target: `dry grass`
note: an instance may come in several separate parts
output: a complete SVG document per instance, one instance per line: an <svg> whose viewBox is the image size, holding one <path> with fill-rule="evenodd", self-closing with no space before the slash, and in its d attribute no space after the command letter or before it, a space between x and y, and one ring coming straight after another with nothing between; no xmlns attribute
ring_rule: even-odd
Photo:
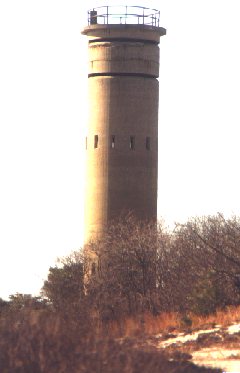
<svg viewBox="0 0 240 373"><path fill-rule="evenodd" d="M173 313L163 313L157 316L154 316L148 313L141 316L143 317L127 318L126 320L119 322L112 322L108 324L107 330L107 334L112 337L133 337L140 336L145 334L150 335L161 333L168 333L174 330L179 331L191 326L183 323L183 318L180 314L171 312ZM236 307L228 307L224 310L217 310L215 314L204 316L197 315L190 313L188 316L192 323L191 328L203 328L210 325L217 324L224 326L240 321L240 306Z"/></svg>
<svg viewBox="0 0 240 373"><path fill-rule="evenodd" d="M154 316L148 313L146 313L140 317L135 317L128 318L123 321L117 322L111 322L108 327L108 334L112 337L133 337L140 336L145 334L149 335L164 332L168 332L172 329L179 329L181 324L181 318L179 314L175 313L162 313L158 316Z"/></svg>
<svg viewBox="0 0 240 373"><path fill-rule="evenodd" d="M226 326L235 322L239 322L240 320L240 306L236 307L230 306L223 310L217 310L215 314L210 315L206 316L198 316L193 314L190 316L192 320L192 326L197 328L202 327L205 325L212 324L219 324L223 326Z"/></svg>
<svg viewBox="0 0 240 373"><path fill-rule="evenodd" d="M180 328L181 320L179 313L175 313L171 312L173 313L163 313L160 315L156 317L154 317L150 314L146 314L144 318L145 322L145 331L147 334L151 334L158 333L166 331L167 332L171 331L171 329L178 329Z"/></svg>
<svg viewBox="0 0 240 373"><path fill-rule="evenodd" d="M198 368L186 362L169 362L165 356L154 350L136 349L135 342L142 339L130 337L139 337L146 335L152 335L160 333L170 333L174 330L179 331L183 326L183 317L176 313L164 313L155 317L146 313L142 317L130 318L118 323L113 322L104 327L105 335L113 337L129 337L121 342L107 339L96 335L96 327L92 331L86 316L81 320L73 320L64 316L59 316L47 311L21 311L15 314L0 318L0 359L1 373L64 373L68 372L75 373L88 373L92 372L103 373L130 373L134 372L155 373L176 372L180 373L201 372L210 372L210 369ZM224 311L218 310L216 314L205 317L191 315L193 328L200 328L212 323L226 325L236 322L240 320L240 306L238 307L229 307Z"/></svg>
<svg viewBox="0 0 240 373"><path fill-rule="evenodd" d="M80 323L72 323L70 320L48 312L20 312L12 316L0 319L0 359L1 373L94 373L135 373L139 372L146 373L206 373L213 372L220 373L220 370L209 370L208 368L198 367L192 363L187 361L169 361L161 352L153 350L146 351L143 349L137 349L133 340L127 339L121 343L106 338L99 339L94 336L89 337L81 327L84 323L84 319Z"/></svg>

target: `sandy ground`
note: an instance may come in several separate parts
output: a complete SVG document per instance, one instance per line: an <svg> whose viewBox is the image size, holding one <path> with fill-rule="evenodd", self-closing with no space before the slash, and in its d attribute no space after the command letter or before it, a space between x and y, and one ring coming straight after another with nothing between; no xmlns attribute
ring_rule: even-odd
<svg viewBox="0 0 240 373"><path fill-rule="evenodd" d="M188 359L197 365L214 368L220 368L223 372L232 373L240 373L240 323L236 323L225 327L219 325L212 327L212 328L183 333L159 334L152 337L148 342L149 345L162 350L168 355L170 359Z"/></svg>
<svg viewBox="0 0 240 373"><path fill-rule="evenodd" d="M215 329L203 330L198 331L190 334L179 333L176 337L168 339L168 340L160 342L159 347L163 347L164 348L169 346L173 344L177 344L181 345L182 344L191 341L196 341L200 334L207 334L212 333L220 329L218 328L213 328Z"/></svg>
<svg viewBox="0 0 240 373"><path fill-rule="evenodd" d="M228 349L213 347L203 349L192 353L192 361L197 365L202 365L206 367L221 368L225 372L240 373L240 345L238 349Z"/></svg>

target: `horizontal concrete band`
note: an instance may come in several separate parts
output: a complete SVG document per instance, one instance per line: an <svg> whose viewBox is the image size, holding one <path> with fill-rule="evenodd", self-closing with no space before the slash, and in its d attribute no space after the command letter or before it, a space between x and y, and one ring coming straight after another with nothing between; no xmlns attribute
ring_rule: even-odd
<svg viewBox="0 0 240 373"><path fill-rule="evenodd" d="M159 77L155 75L146 74L142 73L114 73L108 72L106 73L94 73L88 74L88 78L97 77L115 77L119 76L124 77L138 77L145 78L156 79Z"/></svg>
<svg viewBox="0 0 240 373"><path fill-rule="evenodd" d="M159 43L159 42L152 40L141 39L127 38L100 38L96 39L89 40L89 44L105 42L128 42L132 43L134 42L148 44L158 45Z"/></svg>
<svg viewBox="0 0 240 373"><path fill-rule="evenodd" d="M131 39L142 39L147 40L154 41L159 43L160 37L166 34L166 29L159 27L154 27L147 25L141 25L133 24L135 25L117 24L111 24L103 25L98 24L96 25L92 25L85 27L81 34L86 35L89 37L90 40L100 39L99 40L107 38L107 39L112 38L123 38L125 37Z"/></svg>

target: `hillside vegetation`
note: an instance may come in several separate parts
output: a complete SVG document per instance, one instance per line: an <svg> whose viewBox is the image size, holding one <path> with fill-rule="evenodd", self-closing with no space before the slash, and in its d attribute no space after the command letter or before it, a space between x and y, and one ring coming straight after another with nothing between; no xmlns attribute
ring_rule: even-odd
<svg viewBox="0 0 240 373"><path fill-rule="evenodd" d="M233 315L234 311L240 303L240 220L236 217L227 220L221 215L193 219L184 224L177 224L173 232L169 232L164 226L138 221L130 214L114 222L105 233L104 238L96 242L92 242L86 248L60 260L57 266L49 268L48 279L44 282L41 297L21 294L12 295L9 301L0 300L0 360L1 372L8 373L101 372L105 373L112 372L205 372L204 368L198 368L185 361L170 361L161 353L146 347L141 349L138 342L144 335L157 333L165 330L189 328L227 314Z"/></svg>

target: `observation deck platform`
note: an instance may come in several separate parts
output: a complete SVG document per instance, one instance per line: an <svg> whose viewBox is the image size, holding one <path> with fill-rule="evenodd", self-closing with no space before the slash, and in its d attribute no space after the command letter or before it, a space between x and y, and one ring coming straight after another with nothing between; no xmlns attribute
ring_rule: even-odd
<svg viewBox="0 0 240 373"><path fill-rule="evenodd" d="M148 40L157 43L159 42L160 37L166 35L166 29L160 26L160 12L159 10L138 6L100 6L92 9L88 11L88 26L85 27L81 33L89 37L89 41L103 38L112 39L122 38L127 32L128 39L139 40Z"/></svg>

